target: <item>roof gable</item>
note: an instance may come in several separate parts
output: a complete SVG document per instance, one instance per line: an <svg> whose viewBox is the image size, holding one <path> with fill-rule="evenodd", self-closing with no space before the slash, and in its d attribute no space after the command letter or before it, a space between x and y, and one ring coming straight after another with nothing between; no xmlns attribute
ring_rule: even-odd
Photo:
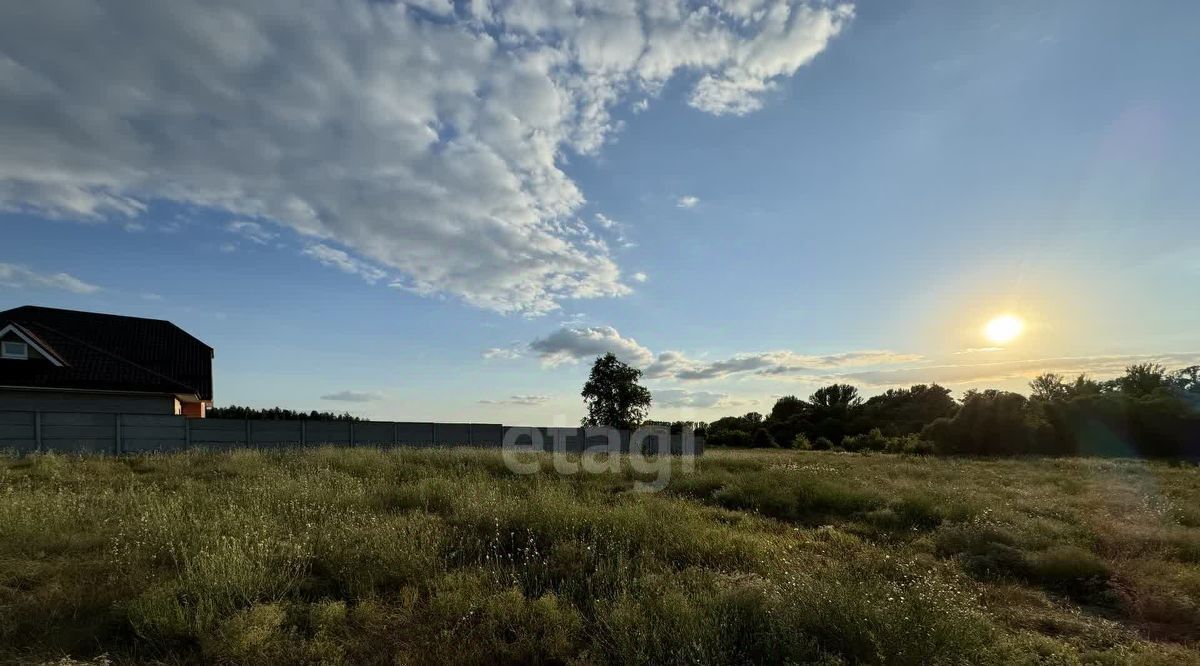
<svg viewBox="0 0 1200 666"><path fill-rule="evenodd" d="M38 386L61 388L86 388L194 394L205 400L212 400L211 364L213 349L168 321L29 306L0 312L0 327L15 324L38 341L60 361L62 365L8 363L0 384Z"/></svg>

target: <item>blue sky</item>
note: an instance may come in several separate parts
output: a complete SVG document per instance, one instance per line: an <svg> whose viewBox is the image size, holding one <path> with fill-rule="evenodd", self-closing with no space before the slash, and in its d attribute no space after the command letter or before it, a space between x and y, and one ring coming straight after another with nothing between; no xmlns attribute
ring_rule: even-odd
<svg viewBox="0 0 1200 666"><path fill-rule="evenodd" d="M1196 4L880 2L837 5L776 0L700 3L640 3L323 3L195 4L50 2L0 7L0 308L30 303L171 319L216 348L216 403L346 410L376 418L572 423L583 413L578 393L592 355L610 349L646 370L659 418L700 418L769 408L776 395L806 395L824 382L849 381L868 393L921 381L1020 389L1038 371L1113 373L1128 362L1153 359L1175 367L1200 361L1200 188L1200 88L1194 82ZM1025 319L1025 334L1000 348L979 333L988 318L1007 311Z"/></svg>

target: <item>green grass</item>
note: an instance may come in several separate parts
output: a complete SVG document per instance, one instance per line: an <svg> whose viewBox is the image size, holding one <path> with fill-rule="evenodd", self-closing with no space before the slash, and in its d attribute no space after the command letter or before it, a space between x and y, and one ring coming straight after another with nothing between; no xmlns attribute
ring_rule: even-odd
<svg viewBox="0 0 1200 666"><path fill-rule="evenodd" d="M511 476L495 451L389 451L324 449L289 453L196 453L111 459L44 456L0 459L0 662L24 663L60 660L186 663L641 663L1096 664L1200 663L1200 471L1197 467L1114 460L975 460L785 451L710 451L689 475L677 467L665 492L633 493L634 472L558 477L547 460L542 475Z"/></svg>

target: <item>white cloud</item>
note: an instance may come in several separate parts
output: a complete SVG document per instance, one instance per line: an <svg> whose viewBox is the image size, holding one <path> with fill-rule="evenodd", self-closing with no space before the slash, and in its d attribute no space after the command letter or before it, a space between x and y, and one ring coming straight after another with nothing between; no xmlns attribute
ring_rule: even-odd
<svg viewBox="0 0 1200 666"><path fill-rule="evenodd" d="M677 408L682 407L709 408L720 406L726 406L729 398L728 394L705 391L691 391L680 389L652 389L653 405L657 407Z"/></svg>
<svg viewBox="0 0 1200 666"><path fill-rule="evenodd" d="M158 302L164 300L164 297L160 294L152 292L145 292L141 294L141 298L148 301L153 301Z"/></svg>
<svg viewBox="0 0 1200 666"><path fill-rule="evenodd" d="M683 208L688 209L693 208L699 204L699 198L691 195L685 195L678 198L675 205L679 208Z"/></svg>
<svg viewBox="0 0 1200 666"><path fill-rule="evenodd" d="M355 402L371 402L381 400L386 396L378 392L370 391L348 390L344 390L336 393L321 396L322 400L332 401Z"/></svg>
<svg viewBox="0 0 1200 666"><path fill-rule="evenodd" d="M506 399L494 400L480 400L479 404L510 405L539 405L549 401L551 397L542 395L513 395Z"/></svg>
<svg viewBox="0 0 1200 666"><path fill-rule="evenodd" d="M344 251L322 244L313 244L303 249L303 254L313 258L325 265L337 268L346 273L359 276L369 283L375 283L386 277L386 272L376 267L355 258Z"/></svg>
<svg viewBox="0 0 1200 666"><path fill-rule="evenodd" d="M278 233L272 231L268 229L261 224L251 221L241 220L230 221L226 226L226 230L257 244L264 245L278 237Z"/></svg>
<svg viewBox="0 0 1200 666"><path fill-rule="evenodd" d="M618 2L501 0L331 3L318 0L47 2L30 12L22 2L0 3L0 120L5 148L0 154L0 207L72 219L140 218L152 200L165 200L286 226L324 247L338 246L355 259L399 274L417 294L453 294L478 307L533 315L555 310L563 299L623 296L630 291L606 245L570 233L568 222L584 203L584 195L561 167L569 153L594 154L620 126L609 114L621 102L653 97L680 71L699 78L689 102L706 113L744 113L760 105L764 94L819 53L853 16L849 5L783 0L752 2L653 0Z"/></svg>
<svg viewBox="0 0 1200 666"><path fill-rule="evenodd" d="M637 282L642 283L647 282L648 276L643 272L637 272L631 275L631 279Z"/></svg>
<svg viewBox="0 0 1200 666"><path fill-rule="evenodd" d="M53 273L40 273L22 265L4 263L0 263L0 286L18 289L57 289L83 295L92 294L102 290L98 286L85 282L69 274L63 272Z"/></svg>
<svg viewBox="0 0 1200 666"><path fill-rule="evenodd" d="M563 327L546 337L535 340L529 346L530 350L537 353L545 367L554 367L567 363L575 363L611 352L624 362L641 367L653 359L652 353L633 339L624 337L614 328L607 326L594 327Z"/></svg>
<svg viewBox="0 0 1200 666"><path fill-rule="evenodd" d="M518 358L524 355L524 349L520 346L512 346L510 347L496 347L485 349L481 354L484 359L489 360L510 360Z"/></svg>
<svg viewBox="0 0 1200 666"><path fill-rule="evenodd" d="M808 355L783 350L778 351L737 354L726 359L714 361L703 361L690 358L678 351L664 351L645 370L647 377L670 377L681 380L701 380L718 379L743 374L783 378L791 377L808 378L816 372L845 367L859 367L913 362L922 359L920 355L899 353L886 350L865 350L823 355Z"/></svg>

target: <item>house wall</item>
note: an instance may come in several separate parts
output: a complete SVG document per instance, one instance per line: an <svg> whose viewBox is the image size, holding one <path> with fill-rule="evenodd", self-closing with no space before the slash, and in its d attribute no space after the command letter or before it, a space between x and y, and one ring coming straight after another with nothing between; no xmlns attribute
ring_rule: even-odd
<svg viewBox="0 0 1200 666"><path fill-rule="evenodd" d="M176 413L174 396L67 391L36 391L0 388L0 410L25 411L155 414L172 415Z"/></svg>
<svg viewBox="0 0 1200 666"><path fill-rule="evenodd" d="M185 403L177 403L180 409L175 413L191 418L206 418L206 403L200 402L187 402Z"/></svg>

